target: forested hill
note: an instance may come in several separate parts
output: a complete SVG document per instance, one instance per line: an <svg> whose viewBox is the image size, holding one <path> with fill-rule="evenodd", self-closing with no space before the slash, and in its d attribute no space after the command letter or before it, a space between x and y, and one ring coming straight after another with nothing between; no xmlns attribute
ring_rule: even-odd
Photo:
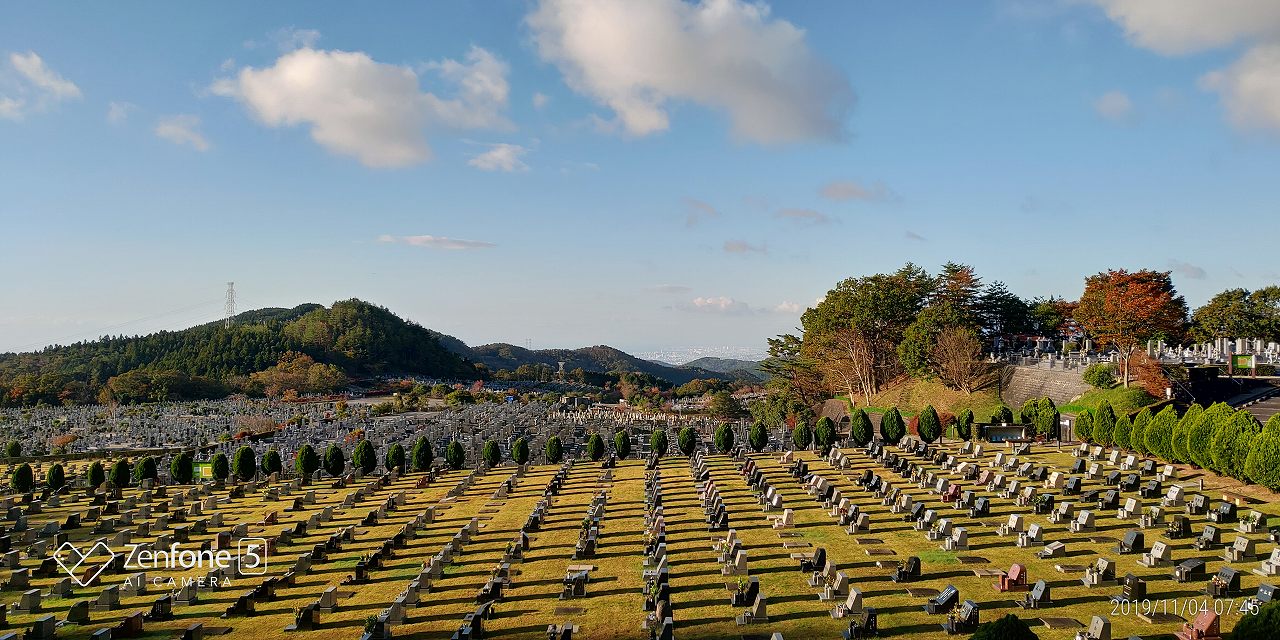
<svg viewBox="0 0 1280 640"><path fill-rule="evenodd" d="M501 379L503 371L514 372L534 366L550 367L552 371L558 369L558 362L564 362L566 372L573 372L578 369L594 373L638 372L679 385L698 378L730 378L723 374L699 368L674 367L642 359L612 347L602 345L575 349L549 349L531 350L505 343L497 343L468 348L458 342L466 350L459 352L463 357L486 366Z"/></svg>
<svg viewBox="0 0 1280 640"><path fill-rule="evenodd" d="M416 374L425 376L475 378L476 372L472 365L442 345L434 332L402 319L382 307L355 299L335 303L329 309L312 303L289 309L268 308L241 313L229 328L219 321L182 330L130 337L110 337L64 346L53 346L34 353L0 354L0 403L8 406L68 402L92 402L112 378L131 372L149 381L162 379L169 396L196 397L216 395L242 386L246 377L273 367L287 352L300 352L322 365L331 365L349 377L389 374Z"/></svg>

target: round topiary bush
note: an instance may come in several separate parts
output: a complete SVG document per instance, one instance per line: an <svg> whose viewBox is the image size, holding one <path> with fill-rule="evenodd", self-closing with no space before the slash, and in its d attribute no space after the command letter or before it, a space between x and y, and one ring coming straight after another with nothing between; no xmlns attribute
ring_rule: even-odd
<svg viewBox="0 0 1280 640"><path fill-rule="evenodd" d="M121 459L112 465L109 475L109 480L112 486L119 488L124 488L129 486L131 481L132 469L131 463L126 459ZM224 465L227 457L223 454Z"/></svg>
<svg viewBox="0 0 1280 640"><path fill-rule="evenodd" d="M321 461L319 455L310 444L304 444L300 447L295 459L295 469L302 477L304 482L310 480L315 472L319 470L321 466Z"/></svg>
<svg viewBox="0 0 1280 640"><path fill-rule="evenodd" d="M1061 416L1053 400L1046 396L1037 400L1034 422L1036 434L1046 439L1058 437L1061 423Z"/></svg>
<svg viewBox="0 0 1280 640"><path fill-rule="evenodd" d="M692 456L697 447L699 438L697 432L691 427L684 427L678 434L678 446L681 452L687 456Z"/></svg>
<svg viewBox="0 0 1280 640"><path fill-rule="evenodd" d="M1178 421L1176 413L1172 406L1167 406L1154 416L1144 430L1144 441L1145 449L1153 455L1171 461L1175 460L1172 456L1172 442L1174 431Z"/></svg>
<svg viewBox="0 0 1280 640"><path fill-rule="evenodd" d="M850 417L850 440L853 445L859 447L864 447L871 441L873 433L873 426L864 409L860 408L856 408L852 413Z"/></svg>
<svg viewBox="0 0 1280 640"><path fill-rule="evenodd" d="M411 464L414 471L421 472L429 470L434 459L434 452L432 446L425 436L418 436L410 453Z"/></svg>
<svg viewBox="0 0 1280 640"><path fill-rule="evenodd" d="M667 454L669 447L669 439L664 429L655 429L650 438L650 445L651 451L659 456L663 456Z"/></svg>
<svg viewBox="0 0 1280 640"><path fill-rule="evenodd" d="M837 439L835 425L831 418L824 416L819 419L815 425L813 437L815 443L824 456L833 444L834 445Z"/></svg>
<svg viewBox="0 0 1280 640"><path fill-rule="evenodd" d="M974 421L974 416L972 410L964 409L957 418L955 422L955 430L958 438L966 441L972 439L972 428Z"/></svg>
<svg viewBox="0 0 1280 640"><path fill-rule="evenodd" d="M544 448L545 457L548 464L556 464L560 463L563 457L563 446L558 436L551 436L547 441Z"/></svg>
<svg viewBox="0 0 1280 640"><path fill-rule="evenodd" d="M30 492L34 485L34 473L30 464L24 462L14 469L11 478L11 484L14 491L20 494Z"/></svg>
<svg viewBox="0 0 1280 640"><path fill-rule="evenodd" d="M597 433L591 433L587 440L586 447L586 451L589 459L593 461L598 461L603 458L606 448L602 437Z"/></svg>
<svg viewBox="0 0 1280 640"><path fill-rule="evenodd" d="M807 449L812 442L812 433L807 425L803 423L799 423L794 428L792 434L793 445L798 449Z"/></svg>
<svg viewBox="0 0 1280 640"><path fill-rule="evenodd" d="M768 432L763 423L758 421L751 426L748 435L748 443L752 451L759 453L768 445Z"/></svg>
<svg viewBox="0 0 1280 640"><path fill-rule="evenodd" d="M1193 403L1175 425L1171 439L1171 450L1172 456L1171 460L1188 464L1193 463L1188 446L1190 430L1198 421L1205 409L1197 403Z"/></svg>
<svg viewBox="0 0 1280 640"><path fill-rule="evenodd" d="M729 453L733 449L735 442L735 435L731 426L727 424L722 424L716 430L714 434L713 440L717 450L721 453Z"/></svg>
<svg viewBox="0 0 1280 640"><path fill-rule="evenodd" d="M323 466L326 473L333 477L339 477L344 473L346 466L345 454L337 444L331 444L325 451L323 459Z"/></svg>
<svg viewBox="0 0 1280 640"><path fill-rule="evenodd" d="M399 443L393 443L388 449L385 455L384 465L387 470L397 470L404 471L406 462L406 453L403 446Z"/></svg>
<svg viewBox="0 0 1280 640"><path fill-rule="evenodd" d="M1095 363L1087 367L1082 374L1084 382L1095 388L1104 389L1114 386L1116 379L1114 366L1108 363Z"/></svg>
<svg viewBox="0 0 1280 640"><path fill-rule="evenodd" d="M1150 453L1146 446L1145 432L1153 416L1149 408L1144 407L1133 418L1129 441L1132 449L1141 454L1146 454Z"/></svg>
<svg viewBox="0 0 1280 640"><path fill-rule="evenodd" d="M917 428L918 434L921 440L927 443L934 443L941 435L942 428L939 417L936 411L932 405L928 405L917 417Z"/></svg>
<svg viewBox="0 0 1280 640"><path fill-rule="evenodd" d="M358 469L365 474L369 474L376 468L377 462L376 452L371 442L363 438L355 447L352 454L352 464L354 469Z"/></svg>
<svg viewBox="0 0 1280 640"><path fill-rule="evenodd" d="M106 475L104 467L101 461L94 461L90 466L87 475L87 479L90 486L95 488L100 486L106 482Z"/></svg>
<svg viewBox="0 0 1280 640"><path fill-rule="evenodd" d="M530 454L530 450L528 442L526 438L522 436L513 441L511 452L511 457L514 463L518 465L523 465L528 462Z"/></svg>
<svg viewBox="0 0 1280 640"><path fill-rule="evenodd" d="M444 458L446 463L452 470L461 470L465 464L466 458L466 453L464 447L459 441L455 439L450 442L446 447Z"/></svg>
<svg viewBox="0 0 1280 640"><path fill-rule="evenodd" d="M1077 439L1083 442L1093 442L1093 417L1092 412L1086 409L1077 415L1076 421L1074 427L1074 434Z"/></svg>
<svg viewBox="0 0 1280 640"><path fill-rule="evenodd" d="M1112 437L1115 445L1123 449L1130 449L1130 437L1132 426L1129 417L1125 415L1122 415L1117 418L1115 426L1113 430Z"/></svg>
<svg viewBox="0 0 1280 640"><path fill-rule="evenodd" d="M237 478L244 482L250 481L256 476L257 468L256 454L252 448L246 445L239 448L234 457L234 471Z"/></svg>
<svg viewBox="0 0 1280 640"><path fill-rule="evenodd" d="M49 469L46 474L46 484L50 490L55 492L66 485L66 479L64 467L59 463L55 463Z"/></svg>
<svg viewBox="0 0 1280 640"><path fill-rule="evenodd" d="M614 433L614 447L616 456L620 459L626 459L629 455L631 451L631 433L625 429L621 429Z"/></svg>
<svg viewBox="0 0 1280 640"><path fill-rule="evenodd" d="M158 476L158 467L156 459L151 456L145 456L139 461L134 470L134 475L135 481L140 482L144 480L155 480Z"/></svg>
<svg viewBox="0 0 1280 640"><path fill-rule="evenodd" d="M481 456L485 463L489 467L495 467L501 462L501 452L497 441L490 439L483 444Z"/></svg>
<svg viewBox="0 0 1280 640"><path fill-rule="evenodd" d="M885 412L881 418L880 429L881 438L888 444L897 444L906 434L906 425L898 409L894 407Z"/></svg>
<svg viewBox="0 0 1280 640"><path fill-rule="evenodd" d="M272 447L262 456L261 466L263 473L268 475L281 473L283 469L283 462L278 450Z"/></svg>
<svg viewBox="0 0 1280 640"><path fill-rule="evenodd" d="M1012 411L1009 407L1002 404L996 409L991 418L991 422L997 424L1015 424L1014 416Z"/></svg>
<svg viewBox="0 0 1280 640"><path fill-rule="evenodd" d="M1093 440L1097 443L1105 447L1114 444L1114 439L1113 439L1116 417L1110 403L1104 400L1099 405L1093 414Z"/></svg>

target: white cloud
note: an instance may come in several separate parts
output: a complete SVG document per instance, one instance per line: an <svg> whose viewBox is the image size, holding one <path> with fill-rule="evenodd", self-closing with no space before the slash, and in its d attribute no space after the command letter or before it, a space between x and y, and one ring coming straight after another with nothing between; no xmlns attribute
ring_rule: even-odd
<svg viewBox="0 0 1280 640"><path fill-rule="evenodd" d="M114 125L123 124L128 118L130 112L137 107L129 102L119 102L113 101L109 103L106 118L108 122Z"/></svg>
<svg viewBox="0 0 1280 640"><path fill-rule="evenodd" d="M1104 9L1109 18L1123 27L1129 40L1140 46L1166 55L1183 54L1215 48L1246 39L1267 39L1280 36L1280 2L1267 0L1092 0Z"/></svg>
<svg viewBox="0 0 1280 640"><path fill-rule="evenodd" d="M532 98L532 104L535 109L542 110L550 103L551 98L547 95L537 91Z"/></svg>
<svg viewBox="0 0 1280 640"><path fill-rule="evenodd" d="M187 145L201 152L207 151L211 146L199 130L201 122L198 116L186 114L161 117L154 129L154 134L161 138L178 145Z"/></svg>
<svg viewBox="0 0 1280 640"><path fill-rule="evenodd" d="M1176 274L1181 277L1198 280L1206 278L1206 272L1202 267L1175 259L1169 260L1169 268Z"/></svg>
<svg viewBox="0 0 1280 640"><path fill-rule="evenodd" d="M823 224L830 222L831 219L826 215L816 210L805 208L786 208L776 212L776 217L794 221L800 223Z"/></svg>
<svg viewBox="0 0 1280 640"><path fill-rule="evenodd" d="M234 77L217 80L211 87L212 93L237 99L263 125L273 127L308 125L313 140L332 152L354 157L367 166L385 168L409 166L431 158L424 130L430 125L458 128L509 128L510 124L502 114L508 103L507 65L487 51L473 46L464 62L445 60L424 64L422 72L435 72L457 88L457 97L446 99L420 89L418 73L408 67L378 62L365 53L304 48L283 54L272 66L260 69L244 67Z"/></svg>
<svg viewBox="0 0 1280 640"><path fill-rule="evenodd" d="M1280 43L1255 46L1228 68L1212 72L1203 76L1200 83L1202 87L1218 93L1232 123L1238 127L1246 129L1265 129L1280 130Z"/></svg>
<svg viewBox="0 0 1280 640"><path fill-rule="evenodd" d="M849 201L853 200L874 201L891 199L894 193L881 182L866 185L850 180L835 180L824 185L820 190L820 194L823 198L834 201Z"/></svg>
<svg viewBox="0 0 1280 640"><path fill-rule="evenodd" d="M712 205L702 200L686 197L684 201L687 210L686 221L686 227L694 227L700 222L705 219L715 218L720 216L720 212Z"/></svg>
<svg viewBox="0 0 1280 640"><path fill-rule="evenodd" d="M781 313L792 314L799 314L806 310L804 306L798 303L785 301L775 306L774 311Z"/></svg>
<svg viewBox="0 0 1280 640"><path fill-rule="evenodd" d="M747 303L724 296L717 296L715 297L696 297L691 302L693 310L735 315L752 313L752 309Z"/></svg>
<svg viewBox="0 0 1280 640"><path fill-rule="evenodd" d="M0 95L0 118L19 120L32 113L42 112L63 101L83 98L78 86L46 66L42 58L36 53L29 51L25 54L13 52L8 55L8 62L16 76L11 95Z"/></svg>
<svg viewBox="0 0 1280 640"><path fill-rule="evenodd" d="M737 0L702 0L693 4L682 0L604 0L542 0L526 18L541 58L557 65L569 87L611 109L624 132L637 137L669 129L670 103L687 101L727 113L737 138L762 143L844 139L845 122L854 98L845 75L818 59L810 50L803 30L784 20L773 18L767 4Z"/></svg>
<svg viewBox="0 0 1280 640"><path fill-rule="evenodd" d="M1133 104L1127 94L1121 91L1113 90L1102 95L1094 101L1093 106L1096 112L1102 117L1113 122L1121 122L1128 121L1133 114Z"/></svg>
<svg viewBox="0 0 1280 640"><path fill-rule="evenodd" d="M378 241L385 243L398 243L427 248L455 251L494 248L496 244L489 242L457 239L440 236L427 235L399 236L385 234L378 237Z"/></svg>
<svg viewBox="0 0 1280 640"><path fill-rule="evenodd" d="M723 248L725 252L742 254L749 253L767 253L767 248L763 245L754 245L745 241L737 240L731 240L724 243Z"/></svg>
<svg viewBox="0 0 1280 640"><path fill-rule="evenodd" d="M474 156L468 161L468 165L487 171L499 171L510 172L527 170L528 167L520 158L528 152L528 148L519 145L504 143L489 144L489 150Z"/></svg>
<svg viewBox="0 0 1280 640"><path fill-rule="evenodd" d="M280 52L284 53L303 48L313 48L321 36L319 31L312 29L301 29L291 26L281 28L270 34L270 38L276 45Z"/></svg>
<svg viewBox="0 0 1280 640"><path fill-rule="evenodd" d="M1111 19L1124 27L1129 40L1138 45L1165 55L1186 54L1244 42L1251 43L1250 49L1230 66L1204 75L1199 81L1202 89L1217 92L1232 124L1243 129L1280 129L1280 3L1273 0L1165 0L1158 2L1146 0L1092 0L1104 9Z"/></svg>

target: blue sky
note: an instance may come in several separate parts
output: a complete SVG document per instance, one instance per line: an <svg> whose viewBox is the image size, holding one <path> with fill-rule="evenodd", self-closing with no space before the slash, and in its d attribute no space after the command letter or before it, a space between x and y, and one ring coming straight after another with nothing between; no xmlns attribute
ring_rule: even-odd
<svg viewBox="0 0 1280 640"><path fill-rule="evenodd" d="M764 349L764 338L796 326L801 312L840 279L916 262L932 270L949 259L968 263L1022 295L1078 296L1085 276L1109 267L1169 269L1193 306L1228 286L1253 288L1280 281L1274 255L1280 166L1280 13L1267 1L1145 3L1141 1L934 3L811 2L751 4L730 0L584 3L576 0L404 4L368 8L335 3L46 3L6 6L0 18L0 350L22 350L99 335L179 327L220 317L225 281L235 281L241 309L360 297L473 344L502 341L548 348L608 344L639 352L685 347Z"/></svg>

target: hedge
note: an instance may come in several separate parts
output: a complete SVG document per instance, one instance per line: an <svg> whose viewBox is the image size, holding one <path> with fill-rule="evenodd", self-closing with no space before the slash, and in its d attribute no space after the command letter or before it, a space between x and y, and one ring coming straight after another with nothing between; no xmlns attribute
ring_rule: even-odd
<svg viewBox="0 0 1280 640"><path fill-rule="evenodd" d="M1220 424L1229 419L1233 410L1227 405L1223 403L1216 403L1203 412L1186 433L1186 448L1193 464L1205 469L1212 469L1213 463L1211 446L1214 429Z"/></svg>
<svg viewBox="0 0 1280 640"><path fill-rule="evenodd" d="M1192 426L1197 422L1204 411L1203 407L1197 403L1193 403L1175 426L1171 440L1171 446L1172 460L1183 463L1189 464L1193 462L1187 447L1189 435Z"/></svg>
<svg viewBox="0 0 1280 640"><path fill-rule="evenodd" d="M1092 433L1094 442L1105 447L1114 444L1114 429L1116 421L1116 417L1114 411L1109 402L1103 400L1093 413L1093 431Z"/></svg>
<svg viewBox="0 0 1280 640"><path fill-rule="evenodd" d="M1132 423L1127 415L1122 415L1117 418L1115 426L1112 433L1112 438L1115 445L1123 449L1131 449L1131 441L1130 437L1132 429Z"/></svg>
<svg viewBox="0 0 1280 640"><path fill-rule="evenodd" d="M1255 437L1247 457L1245 465L1246 475L1250 481L1274 491L1280 491L1280 430L1269 428L1272 421L1268 420L1268 427Z"/></svg>
<svg viewBox="0 0 1280 640"><path fill-rule="evenodd" d="M1152 454L1166 460L1172 460L1172 441L1174 430L1178 423L1178 416L1171 405L1166 407L1153 417L1150 422L1144 430L1145 449Z"/></svg>
<svg viewBox="0 0 1280 640"><path fill-rule="evenodd" d="M1135 416L1133 420L1130 436L1130 440L1131 448L1141 454L1147 454L1149 451L1146 446L1145 437L1145 431L1151 420L1152 416L1150 409L1144 406Z"/></svg>

